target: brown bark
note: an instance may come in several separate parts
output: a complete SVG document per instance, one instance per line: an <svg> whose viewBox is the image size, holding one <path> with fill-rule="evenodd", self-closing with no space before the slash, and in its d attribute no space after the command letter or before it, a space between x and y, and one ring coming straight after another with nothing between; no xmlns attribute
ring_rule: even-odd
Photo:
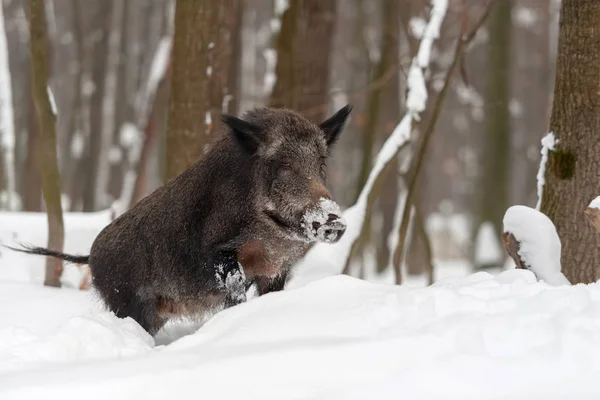
<svg viewBox="0 0 600 400"><path fill-rule="evenodd" d="M102 158L104 138L102 136L103 131L102 126L107 121L103 121L103 101L105 94L105 84L109 46L110 29L112 25L111 16L115 9L113 1L104 1L99 3L98 10L94 16L93 21L101 36L95 43L93 49L91 78L95 88L90 100L90 134L86 164L85 190L83 194L83 211L88 212L95 211L100 207L97 188L99 175L99 169L104 167Z"/></svg>
<svg viewBox="0 0 600 400"><path fill-rule="evenodd" d="M234 25L240 0L210 1L198 1L180 0L176 2L175 19L175 30L172 57L171 95L168 121L166 181L173 179L199 159L210 142L221 113L223 99L230 91L228 80L230 73L229 64L232 58L234 37L231 32L235 32Z"/></svg>
<svg viewBox="0 0 600 400"><path fill-rule="evenodd" d="M337 0L291 0L290 5L282 17L281 31L277 40L276 48L278 57L275 73L277 78L271 97L270 105L274 107L286 107L300 112L312 120L319 122L326 118L328 101L330 55L332 51L333 35L335 25Z"/></svg>
<svg viewBox="0 0 600 400"><path fill-rule="evenodd" d="M519 254L520 246L519 242L512 233L507 232L503 234L503 240L505 249L508 255L513 259L515 263L516 269L525 269L530 270L530 266L524 262Z"/></svg>
<svg viewBox="0 0 600 400"><path fill-rule="evenodd" d="M27 151L25 165L26 172L25 174L26 182L24 190L24 196L23 207L24 211L33 212L41 211L42 192L41 171L38 154L39 152L39 141L40 131L34 110L35 110L34 100L31 94L31 87L30 89L29 101L30 103L29 107L30 111L29 113L27 137ZM30 82L27 86L31 86Z"/></svg>
<svg viewBox="0 0 600 400"><path fill-rule="evenodd" d="M545 183L541 210L554 222L562 244L562 255L561 262L563 273L573 284L595 282L600 276L600 236L590 224L585 221L584 210L592 199L596 197L600 180L600 63L600 2L593 0L563 0L561 10L555 89L550 128L558 141L556 151L550 153L545 178Z"/></svg>
<svg viewBox="0 0 600 400"><path fill-rule="evenodd" d="M29 22L30 44L29 48L31 61L32 91L40 129L39 155L42 171L42 182L44 199L46 206L48 221L48 248L59 251L63 251L64 239L64 229L61 202L60 179L58 169L56 143L56 117L53 113L48 95L48 60L45 13L43 0L29 0ZM62 273L62 260L48 257L46 267L45 285L50 286L60 287L60 277Z"/></svg>

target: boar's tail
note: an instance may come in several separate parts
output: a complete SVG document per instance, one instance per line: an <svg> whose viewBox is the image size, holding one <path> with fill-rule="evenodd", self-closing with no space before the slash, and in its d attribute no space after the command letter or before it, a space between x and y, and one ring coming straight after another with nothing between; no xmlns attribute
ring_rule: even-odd
<svg viewBox="0 0 600 400"><path fill-rule="evenodd" d="M22 248L16 248L8 246L3 246L15 251L30 254L46 256L57 258L61 259L68 262L78 264L89 264L89 255L85 256L75 255L66 254L61 252L49 249L40 247L27 247L22 245Z"/></svg>

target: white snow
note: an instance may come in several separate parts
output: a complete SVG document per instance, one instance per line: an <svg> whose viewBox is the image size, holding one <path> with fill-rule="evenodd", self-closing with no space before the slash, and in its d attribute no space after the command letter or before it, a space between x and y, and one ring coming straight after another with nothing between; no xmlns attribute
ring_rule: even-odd
<svg viewBox="0 0 600 400"><path fill-rule="evenodd" d="M425 69L429 67L431 53L433 48L433 42L440 36L440 29L448 8L448 0L431 0L432 10L431 8L430 19L424 31L416 58L418 66L423 69Z"/></svg>
<svg viewBox="0 0 600 400"><path fill-rule="evenodd" d="M122 147L126 149L131 149L137 146L141 146L142 138L142 134L136 125L130 122L122 124L119 134L119 142Z"/></svg>
<svg viewBox="0 0 600 400"><path fill-rule="evenodd" d="M556 140L553 132L550 132L542 138L541 143L542 144L540 166L536 177L537 181L537 190L538 198L537 203L535 209L539 211L541 207L541 205L543 194L543 189L545 182L545 175L548 159L549 151L554 151L556 147L558 141Z"/></svg>
<svg viewBox="0 0 600 400"><path fill-rule="evenodd" d="M505 232L511 232L520 245L519 254L522 259L531 269L538 278L552 285L569 285L570 283L561 272L561 243L553 223L546 215L530 207L518 205L509 208L506 212L503 221Z"/></svg>
<svg viewBox="0 0 600 400"><path fill-rule="evenodd" d="M600 288L597 284L556 287L537 282L531 271L510 270L495 277L484 272L418 289L370 283L346 276L328 277L299 289L273 293L218 313L197 331L166 346L153 346L153 341L130 320L120 320L100 310L96 300L88 293L0 283L0 311L11 318L0 318L0 397L4 400L50 398L73 399L157 399L199 396L212 399L253 398L270 399L406 399L597 398L600 394L597 378L600 365Z"/></svg>
<svg viewBox="0 0 600 400"><path fill-rule="evenodd" d="M600 196L598 196L589 204L588 208L593 208L600 209Z"/></svg>
<svg viewBox="0 0 600 400"><path fill-rule="evenodd" d="M81 159L82 153L83 155L84 145L84 137L82 132L78 131L73 134L73 136L70 145L70 149L71 157L77 160Z"/></svg>
<svg viewBox="0 0 600 400"><path fill-rule="evenodd" d="M54 95L51 88L48 84L47 89L47 93L49 100L51 108L52 113L55 115L53 116L57 116L57 107Z"/></svg>
<svg viewBox="0 0 600 400"><path fill-rule="evenodd" d="M38 213L30 212L24 213L4 212L0 211L0 282L8 281L41 285L43 280L45 261L43 257L29 256L5 249L2 245L17 246L21 243L39 246L45 246L47 242L47 217L45 213ZM92 213L64 213L65 234L65 243L64 252L71 253L88 254L93 240L97 235L111 221L110 210ZM72 280L62 282L73 287L78 287L81 279L81 273L76 273ZM70 264L65 264L65 270L73 269L78 272L78 268Z"/></svg>
<svg viewBox="0 0 600 400"><path fill-rule="evenodd" d="M157 46L151 66L146 89L146 96L150 96L155 93L159 83L165 74L168 66L171 52L172 42L172 36L166 36L161 39ZM145 99L147 103L149 99Z"/></svg>
<svg viewBox="0 0 600 400"><path fill-rule="evenodd" d="M263 52L263 56L265 60L266 66L265 68L266 70L263 81L263 92L266 94L270 94L276 82L276 78L275 71L277 60L277 53L275 49L270 48L266 48Z"/></svg>
<svg viewBox="0 0 600 400"><path fill-rule="evenodd" d="M412 36L416 39L421 39L425 31L425 29L427 25L427 21L420 17L414 17L410 19L409 24L410 32Z"/></svg>
<svg viewBox="0 0 600 400"><path fill-rule="evenodd" d="M536 10L522 5L515 6L513 13L512 18L516 23L516 24L527 28L531 27L540 19Z"/></svg>
<svg viewBox="0 0 600 400"><path fill-rule="evenodd" d="M516 206L508 210L504 225L522 242L523 257L534 267L532 271L511 269L496 276L483 272L461 277L443 277L468 273L464 268L436 268L437 283L429 287L399 286L363 281L343 275L323 278L317 273L331 261L325 258L298 266L286 290L250 299L245 303L209 316L207 322L195 324L172 322L153 339L132 319L118 319L104 308L96 292L41 287L44 258L9 251L0 246L0 350L0 400L49 398L114 400L137 398L152 399L199 397L214 399L248 398L275 399L436 399L563 398L590 399L600 397L597 375L600 370L600 286L596 283L588 285L557 285L555 279L560 268L560 244L548 218L528 207ZM44 213L0 213L0 244L27 243L40 246L47 242ZM65 213L66 253L88 254L93 239L110 220L110 210L97 213ZM239 289L243 276L234 273L226 277L224 284ZM434 228L456 222L447 217L430 222Z"/></svg>
<svg viewBox="0 0 600 400"><path fill-rule="evenodd" d="M475 245L474 260L476 265L496 265L501 264L504 258L504 250L501 248L500 239L496 233L493 223L486 221L479 227L475 240L474 247Z"/></svg>

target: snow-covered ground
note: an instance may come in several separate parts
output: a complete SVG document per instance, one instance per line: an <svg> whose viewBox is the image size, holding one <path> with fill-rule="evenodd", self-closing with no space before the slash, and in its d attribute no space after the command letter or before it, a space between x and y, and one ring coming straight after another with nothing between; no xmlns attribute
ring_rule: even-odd
<svg viewBox="0 0 600 400"><path fill-rule="evenodd" d="M538 282L529 270L510 270L493 275L483 272L459 277L467 271L445 265L438 269L448 276L429 287L368 282L345 276L327 276L318 273L319 265L301 265L296 278L285 292L269 294L216 314L202 326L170 324L154 341L131 319L119 319L104 310L94 292L41 287L38 275L27 271L41 269L40 258L3 251L0 257L0 270L13 272L0 274L0 399L142 399L190 397L213 399L502 399L600 399L597 377L600 372L600 285L552 286ZM7 245L14 240L44 244L45 227L39 227L34 215L28 220L0 213L0 241ZM78 216L67 216L67 250L86 253L97 230L108 221L108 215L101 213L83 222Z"/></svg>

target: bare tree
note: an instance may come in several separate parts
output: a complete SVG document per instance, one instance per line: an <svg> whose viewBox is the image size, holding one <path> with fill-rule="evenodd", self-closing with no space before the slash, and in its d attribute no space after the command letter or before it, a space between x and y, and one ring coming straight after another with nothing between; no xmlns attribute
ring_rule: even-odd
<svg viewBox="0 0 600 400"><path fill-rule="evenodd" d="M596 281L600 276L600 237L592 225L587 222L583 212L591 200L596 197L600 180L600 94L598 87L600 48L600 31L597 24L600 19L600 2L593 0L562 0L555 88L550 128L557 140L556 150L550 153L545 175L545 184L542 199L541 211L550 217L556 227L562 243L562 271L572 283L588 283Z"/></svg>
<svg viewBox="0 0 600 400"><path fill-rule="evenodd" d="M199 159L210 141L222 110L223 98L233 91L228 82L230 71L229 65L234 49L234 25L238 15L237 10L240 5L240 0L208 1L195 1L177 0L175 12L175 31L172 55L171 93L168 120L166 180L171 180Z"/></svg>
<svg viewBox="0 0 600 400"><path fill-rule="evenodd" d="M29 0L29 20L32 91L40 129L39 155L42 172L42 181L44 200L46 205L48 221L48 248L59 251L63 251L64 239L64 228L61 202L60 179L58 169L56 145L56 117L49 98L48 75L47 27L43 0ZM46 268L45 285L50 286L60 287L60 277L63 269L61 259L47 257Z"/></svg>

